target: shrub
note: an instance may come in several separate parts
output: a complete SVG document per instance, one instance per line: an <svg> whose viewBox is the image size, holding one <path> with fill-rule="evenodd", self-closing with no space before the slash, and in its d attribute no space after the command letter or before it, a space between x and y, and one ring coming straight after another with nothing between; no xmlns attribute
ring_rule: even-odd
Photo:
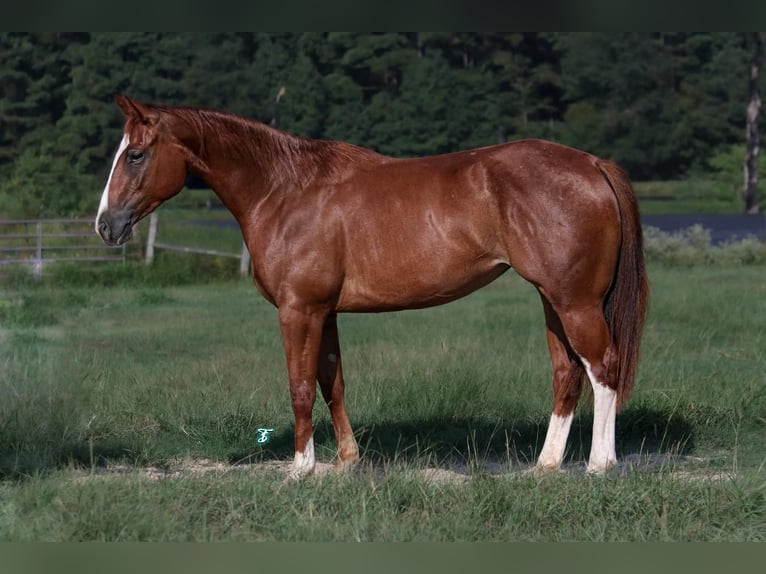
<svg viewBox="0 0 766 574"><path fill-rule="evenodd" d="M654 227L648 227L644 229L644 246L645 254L648 260L672 266L684 266L731 263L750 264L766 263L766 245L753 236L740 240L732 241L716 246L712 244L710 231L699 225L695 225L675 233L664 232Z"/></svg>

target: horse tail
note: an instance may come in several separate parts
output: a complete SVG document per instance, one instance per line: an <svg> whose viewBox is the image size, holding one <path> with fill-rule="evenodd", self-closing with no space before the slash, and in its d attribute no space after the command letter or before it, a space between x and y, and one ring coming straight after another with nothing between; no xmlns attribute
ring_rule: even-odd
<svg viewBox="0 0 766 574"><path fill-rule="evenodd" d="M648 282L644 259L642 230L636 198L627 173L615 163L605 160L598 160L597 165L614 192L619 208L621 227L621 243L618 262L613 282L604 304L604 313L617 350L617 406L618 410L625 404L632 390L637 370L642 330L648 308Z"/></svg>

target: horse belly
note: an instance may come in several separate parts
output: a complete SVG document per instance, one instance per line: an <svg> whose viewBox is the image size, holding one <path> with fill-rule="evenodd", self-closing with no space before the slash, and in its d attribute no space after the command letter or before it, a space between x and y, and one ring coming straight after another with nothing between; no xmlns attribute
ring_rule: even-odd
<svg viewBox="0 0 766 574"><path fill-rule="evenodd" d="M510 267L506 262L490 258L473 261L471 265L449 270L444 269L442 265L424 261L417 266L405 267L396 266L388 270L379 269L366 273L351 274L346 276L337 306L338 311L351 312L375 312L425 308L444 304L465 296L493 281Z"/></svg>

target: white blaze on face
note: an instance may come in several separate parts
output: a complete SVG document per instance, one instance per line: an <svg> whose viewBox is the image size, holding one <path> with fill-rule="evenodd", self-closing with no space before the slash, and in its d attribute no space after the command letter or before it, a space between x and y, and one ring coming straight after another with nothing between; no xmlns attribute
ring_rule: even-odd
<svg viewBox="0 0 766 574"><path fill-rule="evenodd" d="M118 161L122 154L129 145L129 138L126 132L123 137L115 154L112 167L101 198L95 224L96 231L98 232L98 223L103 213L107 211L109 206L108 203L109 190L112 177Z"/></svg>

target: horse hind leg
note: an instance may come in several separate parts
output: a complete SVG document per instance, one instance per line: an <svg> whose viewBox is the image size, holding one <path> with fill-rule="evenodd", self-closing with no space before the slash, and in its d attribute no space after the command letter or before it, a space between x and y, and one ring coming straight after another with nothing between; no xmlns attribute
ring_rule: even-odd
<svg viewBox="0 0 766 574"><path fill-rule="evenodd" d="M317 372L318 380L323 397L329 408L331 415L338 453L338 460L335 468L340 472L348 469L358 462L359 458L358 446L351 427L345 404L344 394L345 386L343 377L336 315L332 314L325 319L320 347Z"/></svg>
<svg viewBox="0 0 766 574"><path fill-rule="evenodd" d="M603 473L616 464L615 433L615 425L617 406L617 350L614 344L602 310L602 305L594 305L581 308L567 310L558 314L569 344L578 357L590 381L594 397L592 442L587 469L587 473Z"/></svg>
<svg viewBox="0 0 766 574"><path fill-rule="evenodd" d="M547 340L553 368L553 384L554 404L543 447L537 461L536 470L547 471L559 469L564 457L566 444L577 403L581 393L584 370L576 355L569 345L561 321L546 298L541 295L546 317Z"/></svg>

